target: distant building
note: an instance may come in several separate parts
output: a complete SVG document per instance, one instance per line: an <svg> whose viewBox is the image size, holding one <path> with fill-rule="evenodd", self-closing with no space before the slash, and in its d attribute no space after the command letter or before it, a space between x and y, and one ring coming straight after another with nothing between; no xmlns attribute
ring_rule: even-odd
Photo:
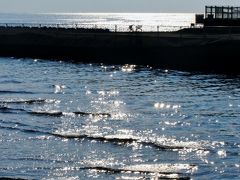
<svg viewBox="0 0 240 180"><path fill-rule="evenodd" d="M205 14L197 14L196 17L196 24L202 24L205 26L240 26L240 7L233 7L227 6L229 7L219 6L206 6L205 9Z"/></svg>

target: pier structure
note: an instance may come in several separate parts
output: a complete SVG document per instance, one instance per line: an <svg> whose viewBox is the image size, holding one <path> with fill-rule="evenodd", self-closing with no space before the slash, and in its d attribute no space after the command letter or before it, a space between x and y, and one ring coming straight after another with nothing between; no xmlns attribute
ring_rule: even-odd
<svg viewBox="0 0 240 180"><path fill-rule="evenodd" d="M65 29L77 29L97 31L102 30L112 32L172 32L191 27L189 26L191 25L179 26L170 25L172 26L155 25L137 24L128 24L124 25L120 24L82 24L78 23L58 24L52 24L48 23L46 24L39 23L41 24L35 23L0 23L0 28L44 28Z"/></svg>

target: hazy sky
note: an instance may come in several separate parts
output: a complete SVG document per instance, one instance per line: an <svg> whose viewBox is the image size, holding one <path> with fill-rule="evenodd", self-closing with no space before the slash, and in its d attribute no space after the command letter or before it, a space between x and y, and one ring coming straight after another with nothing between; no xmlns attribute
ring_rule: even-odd
<svg viewBox="0 0 240 180"><path fill-rule="evenodd" d="M229 5L240 6L240 0L0 0L0 12L5 12L9 13L13 12L30 13L36 13L59 12L64 12L69 13L73 12L77 13L84 12L204 12L204 5Z"/></svg>

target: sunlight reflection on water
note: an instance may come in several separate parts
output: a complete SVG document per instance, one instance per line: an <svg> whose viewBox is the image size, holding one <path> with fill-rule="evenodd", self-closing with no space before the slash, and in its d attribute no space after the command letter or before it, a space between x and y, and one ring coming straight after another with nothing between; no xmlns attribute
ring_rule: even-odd
<svg viewBox="0 0 240 180"><path fill-rule="evenodd" d="M228 177L239 178L239 164L238 159L240 147L239 136L239 100L240 96L239 77L229 77L221 75L210 75L155 69L133 65L117 65L113 66L101 64L77 64L39 60L35 62L31 59L20 60L1 58L0 89L0 138L2 154L1 159L5 164L0 164L0 173L4 172L8 177L45 179L56 178L94 178L98 179L145 178L166 177L168 175L174 177L189 177L199 179ZM170 172L170 174L164 174L162 170ZM17 172L19 176L13 175ZM153 170L158 172L149 172Z"/></svg>

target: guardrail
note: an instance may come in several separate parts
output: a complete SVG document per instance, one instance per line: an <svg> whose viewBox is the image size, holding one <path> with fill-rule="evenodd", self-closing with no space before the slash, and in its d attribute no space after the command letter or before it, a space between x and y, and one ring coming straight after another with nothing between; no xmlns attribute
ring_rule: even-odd
<svg viewBox="0 0 240 180"><path fill-rule="evenodd" d="M112 32L170 32L179 30L185 28L189 28L192 26L176 26L156 25L149 25L129 24L125 25L119 24L114 24L116 25L110 24L46 24L28 23L0 23L0 27L22 27L35 28L63 28L67 29L71 28L78 29L101 29L108 30Z"/></svg>

